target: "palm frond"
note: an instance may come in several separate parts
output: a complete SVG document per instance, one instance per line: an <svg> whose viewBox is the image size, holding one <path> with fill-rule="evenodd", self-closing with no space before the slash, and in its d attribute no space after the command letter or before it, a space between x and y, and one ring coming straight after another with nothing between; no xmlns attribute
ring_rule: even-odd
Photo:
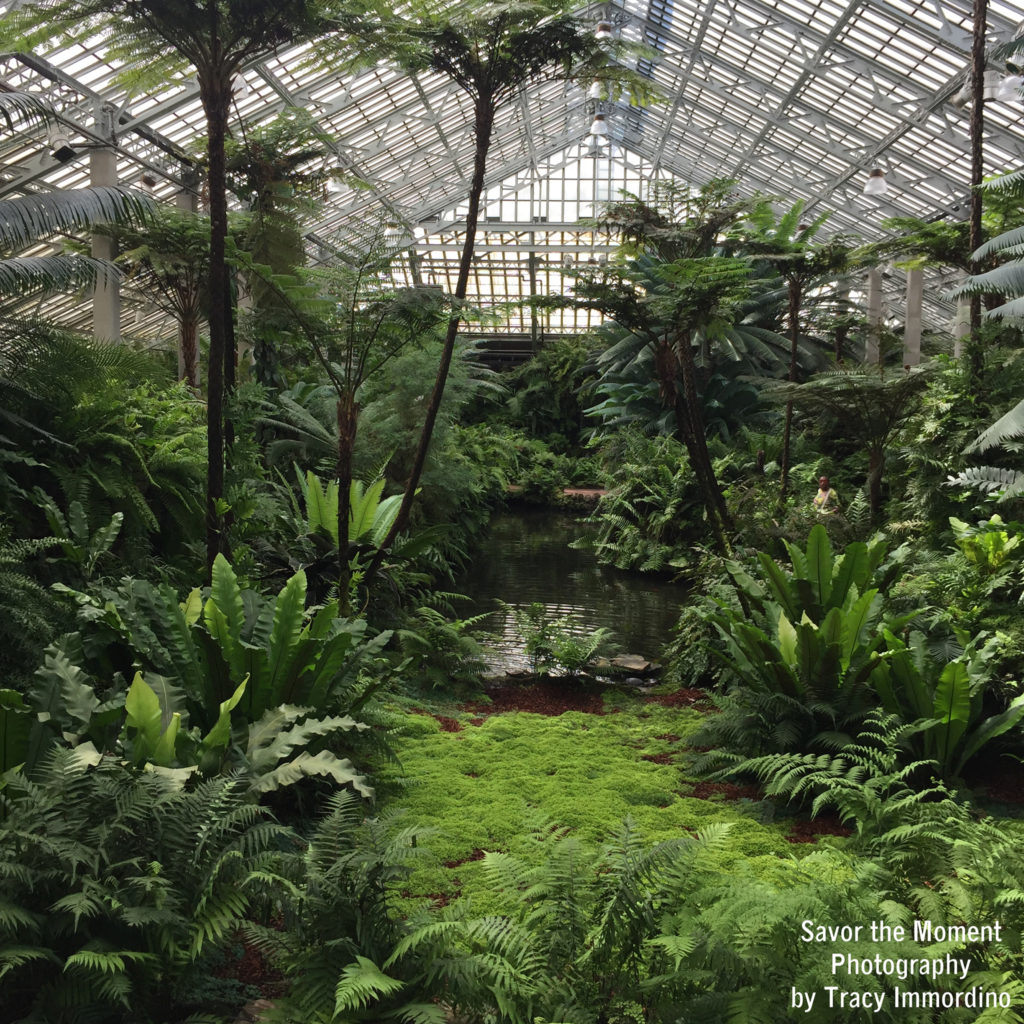
<svg viewBox="0 0 1024 1024"><path fill-rule="evenodd" d="M1024 399L997 420L977 437L974 441L964 449L965 453L985 451L995 447L1001 446L1004 442L1024 437Z"/></svg>
<svg viewBox="0 0 1024 1024"><path fill-rule="evenodd" d="M29 93L13 92L0 92L0 117L12 133L17 129L17 120L27 123L48 121L53 118L53 110L39 97Z"/></svg>
<svg viewBox="0 0 1024 1024"><path fill-rule="evenodd" d="M0 201L0 246L16 250L36 239L56 233L102 223L144 218L155 205L149 197L128 188L119 186L98 186L92 188L35 194Z"/></svg>
<svg viewBox="0 0 1024 1024"><path fill-rule="evenodd" d="M113 264L84 255L56 255L25 257L11 257L0 261L0 295L7 296L23 295L30 292L50 292L80 288L91 285L98 280L117 280L121 274Z"/></svg>

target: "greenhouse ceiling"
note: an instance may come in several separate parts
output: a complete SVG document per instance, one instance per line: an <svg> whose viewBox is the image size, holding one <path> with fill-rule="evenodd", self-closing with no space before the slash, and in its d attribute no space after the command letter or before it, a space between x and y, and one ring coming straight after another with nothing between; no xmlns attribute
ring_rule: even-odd
<svg viewBox="0 0 1024 1024"><path fill-rule="evenodd" d="M577 262L605 259L613 243L577 223L624 187L640 193L654 179L668 177L697 185L719 177L736 179L741 192L777 195L781 207L801 199L812 216L829 213L825 230L878 239L886 216L964 217L967 202L969 105L964 102L972 34L972 4L963 0L628 0L584 9L584 18L610 21L612 32L657 51L638 68L656 84L662 100L645 107L589 99L587 84L546 83L526 90L498 121L489 163L488 190L475 269L476 298L483 304L572 287L562 271ZM307 109L330 139L329 170L343 172L305 226L312 260L360 249L372 234L386 233L403 253L403 276L451 289L474 150L468 101L450 83L429 73L413 77L385 64L353 76L311 71L298 50L283 50L250 64L235 85L234 124L259 124L292 105ZM54 157L45 127L0 137L0 197L89 184L89 149L113 130L120 178L168 201L198 187L190 166L205 126L195 83L183 79L143 94L126 95L100 45L0 55L0 88L41 94L58 112L75 155L61 162ZM1024 166L1020 89L984 103L986 175ZM989 0L986 46L990 49L1015 37L1024 27L1024 3ZM924 314L934 328L947 329L953 308L939 297L952 276L932 275ZM124 319L125 334L172 333L158 313L142 304ZM587 327L584 314L548 314L542 329L554 333ZM64 298L53 309L64 320L85 325L89 314L80 299ZM604 112L610 141L600 147L587 133L596 111ZM901 316L901 274L888 277L888 313ZM863 186L873 167L884 170L888 191L865 196ZM528 334L529 313L517 313L504 329ZM0 1L0 16L19 5Z"/></svg>

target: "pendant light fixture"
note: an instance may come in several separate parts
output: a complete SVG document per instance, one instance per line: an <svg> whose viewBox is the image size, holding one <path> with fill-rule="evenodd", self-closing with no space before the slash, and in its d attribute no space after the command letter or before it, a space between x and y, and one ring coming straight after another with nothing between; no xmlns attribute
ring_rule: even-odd
<svg viewBox="0 0 1024 1024"><path fill-rule="evenodd" d="M888 187L883 170L876 167L871 170L863 189L864 195L879 195L888 192Z"/></svg>
<svg viewBox="0 0 1024 1024"><path fill-rule="evenodd" d="M598 111L595 115L589 131L589 136L598 140L607 139L609 132L606 119L606 115Z"/></svg>
<svg viewBox="0 0 1024 1024"><path fill-rule="evenodd" d="M1015 102L1021 99L1020 89L1024 84L1024 75L1018 74L1011 74L1001 80L996 95L996 100L1002 102Z"/></svg>
<svg viewBox="0 0 1024 1024"><path fill-rule="evenodd" d="M595 32L595 37L599 42L610 41L613 37L612 26L610 22L606 20L601 20L597 25Z"/></svg>

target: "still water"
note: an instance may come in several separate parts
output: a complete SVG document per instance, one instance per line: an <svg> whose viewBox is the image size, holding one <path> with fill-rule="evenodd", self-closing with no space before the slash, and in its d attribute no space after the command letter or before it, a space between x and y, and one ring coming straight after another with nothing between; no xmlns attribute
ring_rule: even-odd
<svg viewBox="0 0 1024 1024"><path fill-rule="evenodd" d="M582 633L602 627L611 628L621 651L655 658L671 634L687 595L686 588L648 574L630 573L601 567L590 551L571 549L570 544L587 528L579 517L547 509L517 511L496 515L455 589L471 599L458 605L459 618L492 611L481 627L494 635L492 668L506 670L528 666L512 613L501 608L497 601L524 608L537 601L545 605L550 618L571 614L580 620Z"/></svg>

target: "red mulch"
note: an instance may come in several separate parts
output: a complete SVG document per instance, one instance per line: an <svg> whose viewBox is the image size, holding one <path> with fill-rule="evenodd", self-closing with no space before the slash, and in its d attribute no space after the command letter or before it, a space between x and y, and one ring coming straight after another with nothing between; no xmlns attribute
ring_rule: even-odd
<svg viewBox="0 0 1024 1024"><path fill-rule="evenodd" d="M644 697L645 703L656 703L666 707L697 707L702 710L713 707L711 700L705 691L698 689L681 689L669 694L649 695Z"/></svg>
<svg viewBox="0 0 1024 1024"><path fill-rule="evenodd" d="M414 708L410 708L412 713L423 715L434 718L440 725L442 732L457 732L461 731L463 727L462 723L455 719L430 712L424 709Z"/></svg>
<svg viewBox="0 0 1024 1024"><path fill-rule="evenodd" d="M786 838L788 842L795 844L816 843L818 838L822 836L834 836L847 837L852 834L852 830L843 824L836 816L821 816L812 820L794 822Z"/></svg>
<svg viewBox="0 0 1024 1024"><path fill-rule="evenodd" d="M583 684L574 684L556 680L550 680L519 686L503 686L487 691L491 700L490 704L472 701L463 705L464 710L484 715L517 711L527 712L550 716L557 716L569 711L576 711L597 715L605 715L601 692L586 688Z"/></svg>
<svg viewBox="0 0 1024 1024"><path fill-rule="evenodd" d="M482 860L485 856L485 851L479 848L477 848L469 855L461 859L443 862L446 868L455 868L469 862Z"/></svg>
<svg viewBox="0 0 1024 1024"><path fill-rule="evenodd" d="M681 737L675 734L668 733L666 734L660 734L655 736L656 739L658 739L669 742L674 743L679 741Z"/></svg>
<svg viewBox="0 0 1024 1024"><path fill-rule="evenodd" d="M434 906L439 909L448 906L451 901L458 898L461 894L461 890L457 890L453 893L441 893L415 894L407 890L403 890L399 893L403 898L416 899L427 899L431 900Z"/></svg>
<svg viewBox="0 0 1024 1024"><path fill-rule="evenodd" d="M663 753L641 755L641 759L647 761L659 764L666 765L675 763L675 755L669 752Z"/></svg>
<svg viewBox="0 0 1024 1024"><path fill-rule="evenodd" d="M699 799L708 799L716 795L722 795L727 801L737 801L744 798L753 800L757 800L760 796L759 787L751 785L741 786L731 783L702 781L694 784L691 794L683 794Z"/></svg>

